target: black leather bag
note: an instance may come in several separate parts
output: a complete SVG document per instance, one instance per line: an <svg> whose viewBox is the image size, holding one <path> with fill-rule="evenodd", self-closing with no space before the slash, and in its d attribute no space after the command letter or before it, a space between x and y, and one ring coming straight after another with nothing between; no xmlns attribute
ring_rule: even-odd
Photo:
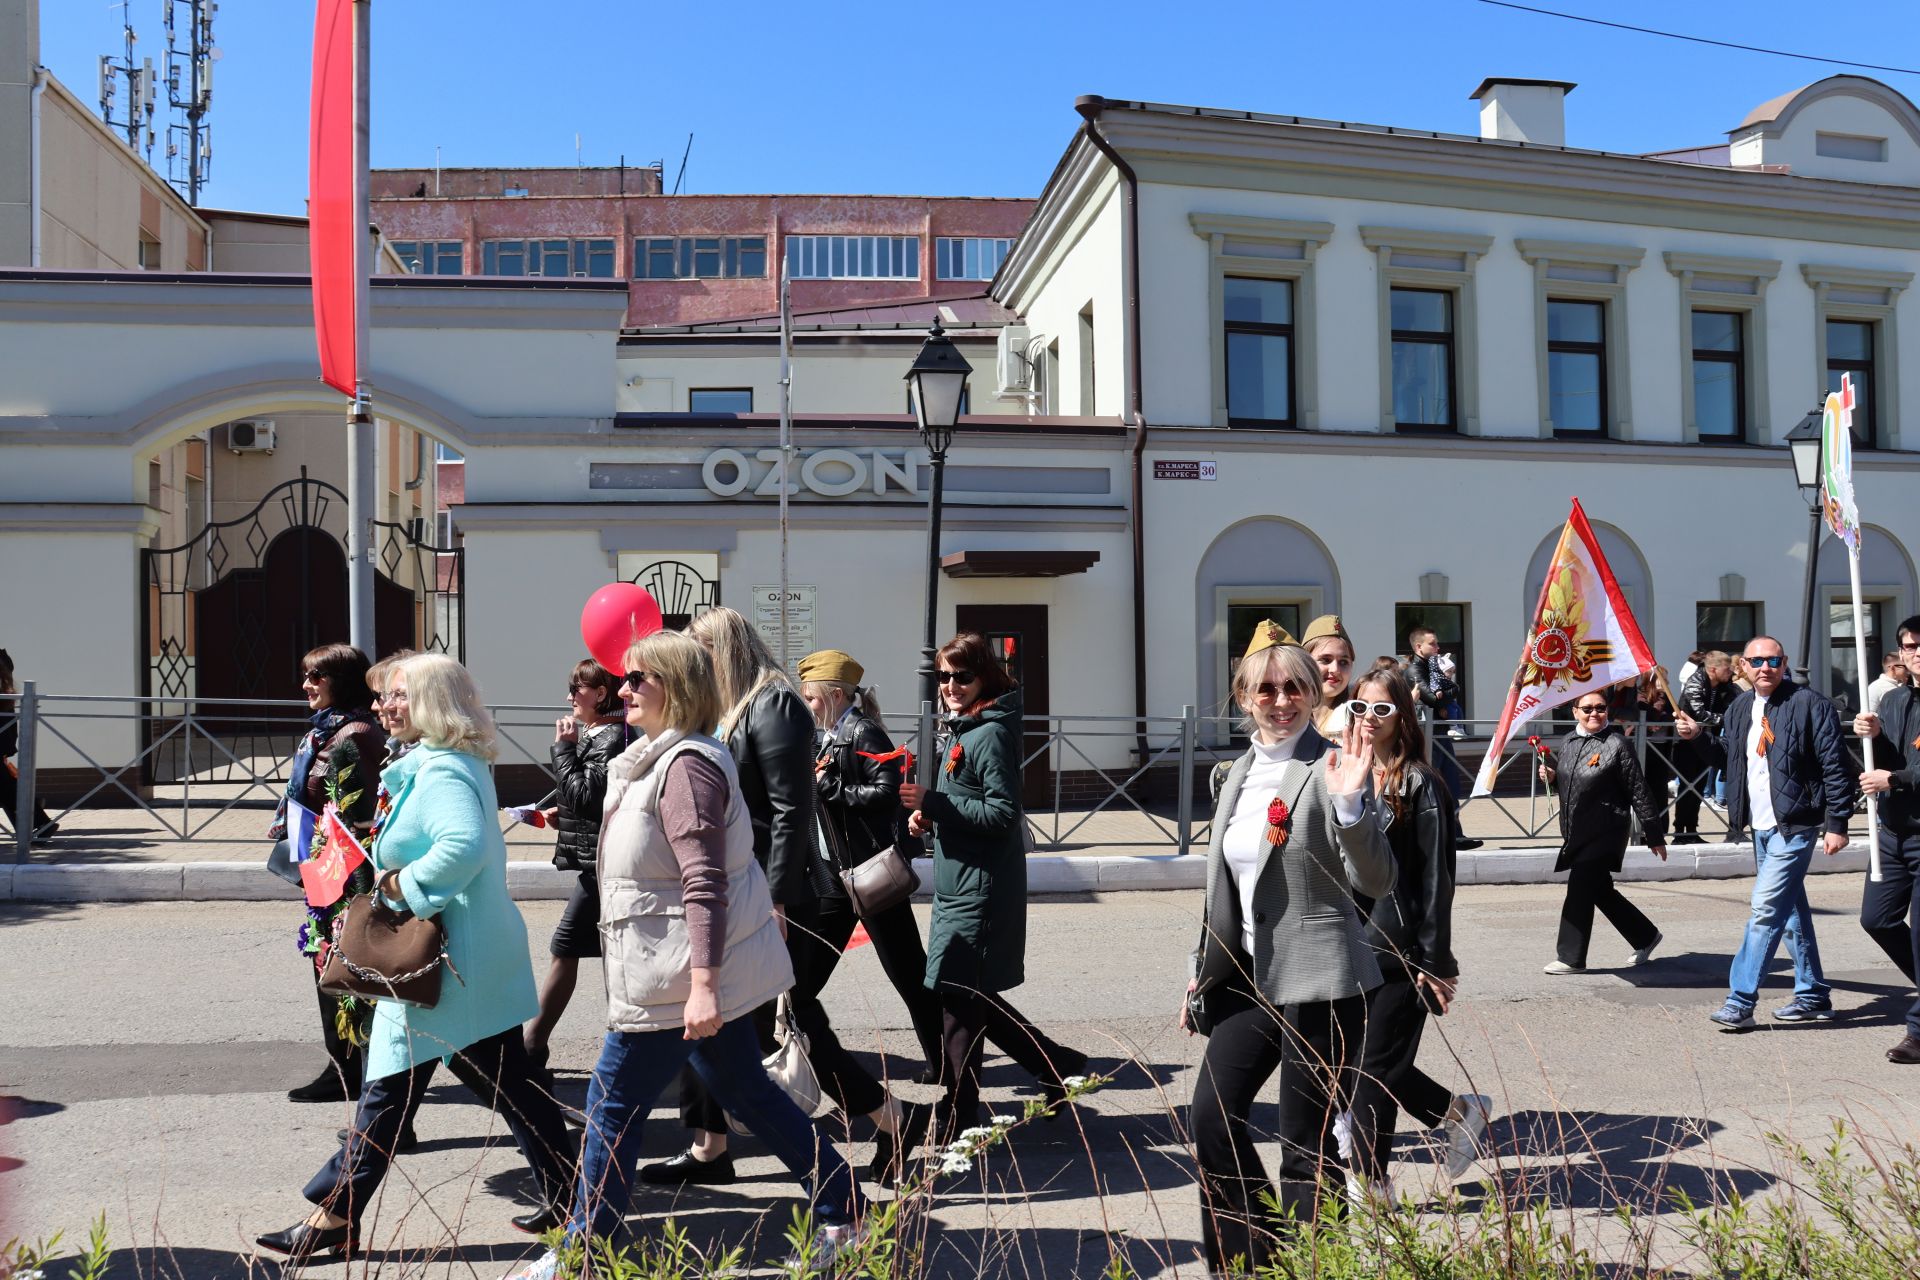
<svg viewBox="0 0 1920 1280"><path fill-rule="evenodd" d="M863 862L840 873L842 883L857 914L864 922L909 900L921 883L910 859L896 845L887 848Z"/></svg>

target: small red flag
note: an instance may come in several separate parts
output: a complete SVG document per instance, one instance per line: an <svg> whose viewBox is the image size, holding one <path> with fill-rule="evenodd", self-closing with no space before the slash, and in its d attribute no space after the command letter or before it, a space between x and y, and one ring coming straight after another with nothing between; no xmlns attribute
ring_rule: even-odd
<svg viewBox="0 0 1920 1280"><path fill-rule="evenodd" d="M317 908L329 907L339 900L349 877L356 868L367 859L364 851L349 829L339 819L336 811L329 809L323 819L325 842L320 851L298 865L308 904Z"/></svg>
<svg viewBox="0 0 1920 1280"><path fill-rule="evenodd" d="M357 350L356 237L369 234L366 225L355 226L353 165L355 84L353 0L317 0L311 83L309 229L311 284L322 381L350 397L355 396L360 354Z"/></svg>

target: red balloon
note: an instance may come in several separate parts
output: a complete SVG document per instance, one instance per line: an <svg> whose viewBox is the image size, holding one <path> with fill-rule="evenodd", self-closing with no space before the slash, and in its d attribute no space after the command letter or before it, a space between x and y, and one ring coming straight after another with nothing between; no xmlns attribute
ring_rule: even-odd
<svg viewBox="0 0 1920 1280"><path fill-rule="evenodd" d="M613 583L595 592L585 604L581 617L581 634L589 653L605 668L617 675L625 675L625 654L634 642L663 628L663 614L658 604L648 591L633 583Z"/></svg>

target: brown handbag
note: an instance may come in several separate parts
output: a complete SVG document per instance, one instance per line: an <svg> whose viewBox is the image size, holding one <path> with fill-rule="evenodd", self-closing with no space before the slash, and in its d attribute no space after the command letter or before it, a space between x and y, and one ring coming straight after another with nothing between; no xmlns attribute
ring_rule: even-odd
<svg viewBox="0 0 1920 1280"><path fill-rule="evenodd" d="M857 915L864 921L908 900L919 887L920 881L910 859L895 846L890 846L858 865L840 872L840 878Z"/></svg>
<svg viewBox="0 0 1920 1280"><path fill-rule="evenodd" d="M440 922L386 906L375 892L354 896L336 922L320 981L320 989L328 994L375 1000L389 1000L415 1008L434 1008L440 995L443 966L465 985L446 954L446 934Z"/></svg>

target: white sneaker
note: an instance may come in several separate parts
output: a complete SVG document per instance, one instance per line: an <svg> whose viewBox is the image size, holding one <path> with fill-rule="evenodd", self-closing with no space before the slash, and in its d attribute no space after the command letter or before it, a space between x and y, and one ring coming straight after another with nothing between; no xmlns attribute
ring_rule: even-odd
<svg viewBox="0 0 1920 1280"><path fill-rule="evenodd" d="M816 1232L811 1260L805 1264L820 1274L831 1274L835 1262L841 1255L857 1246L864 1238L864 1227L851 1223L821 1226ZM785 1264L789 1268L797 1268L803 1265L803 1260L798 1253L787 1256ZM542 1277L529 1280L547 1280Z"/></svg>
<svg viewBox="0 0 1920 1280"><path fill-rule="evenodd" d="M1664 940L1664 935L1657 932L1654 940L1645 947L1635 950L1629 965L1637 967L1647 962L1653 952Z"/></svg>
<svg viewBox="0 0 1920 1280"><path fill-rule="evenodd" d="M1544 966L1542 972L1548 975L1559 976L1584 974L1587 970L1581 966L1572 966L1556 959Z"/></svg>
<svg viewBox="0 0 1920 1280"><path fill-rule="evenodd" d="M1344 1165L1351 1166L1354 1161L1354 1153L1352 1124L1353 1116L1351 1110L1343 1110L1336 1115L1333 1124L1333 1132L1339 1156Z"/></svg>
<svg viewBox="0 0 1920 1280"><path fill-rule="evenodd" d="M1447 1136L1446 1165L1449 1182L1456 1181L1470 1168L1478 1157L1489 1122L1492 1099L1486 1095L1457 1095L1442 1128Z"/></svg>
<svg viewBox="0 0 1920 1280"><path fill-rule="evenodd" d="M1449 727L1446 732L1448 737L1453 740L1460 741L1465 740L1468 736L1465 730L1458 727Z"/></svg>
<svg viewBox="0 0 1920 1280"><path fill-rule="evenodd" d="M506 1276L502 1280L555 1280L558 1267L558 1254L550 1250L534 1262Z"/></svg>

